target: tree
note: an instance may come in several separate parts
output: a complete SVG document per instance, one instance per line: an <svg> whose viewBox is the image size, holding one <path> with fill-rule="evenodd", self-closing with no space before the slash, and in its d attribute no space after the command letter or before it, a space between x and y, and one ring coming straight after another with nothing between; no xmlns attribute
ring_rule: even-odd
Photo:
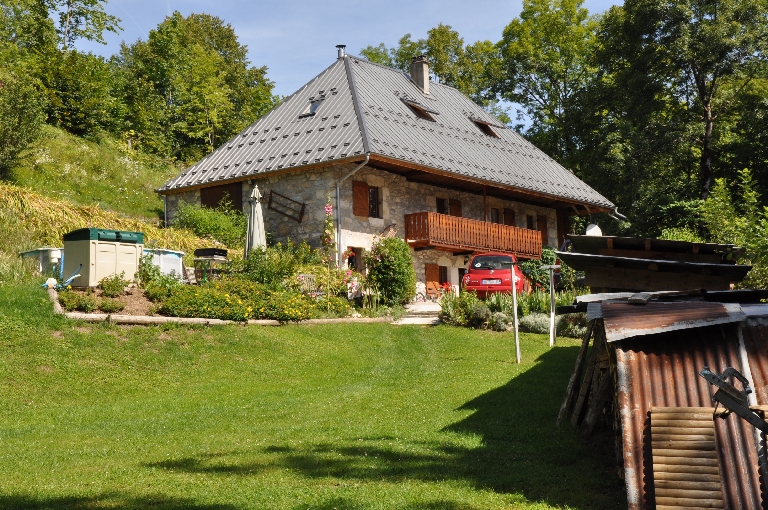
<svg viewBox="0 0 768 510"><path fill-rule="evenodd" d="M56 30L62 47L65 50L73 44L77 39L85 39L105 44L103 37L104 31L110 31L117 34L122 29L119 25L120 19L105 12L104 7L106 0L40 0L42 4L46 6L51 17L59 19Z"/></svg>
<svg viewBox="0 0 768 510"><path fill-rule="evenodd" d="M582 6L582 0L524 0L520 18L513 20L504 30L502 40L497 44L501 55L501 68L494 88L501 98L519 105L523 114L531 120L527 135L542 149L554 158L564 163L568 158L573 156L577 146L571 127L575 120L575 100L579 92L585 88L594 69L590 62L590 56L595 44L597 23Z"/></svg>
<svg viewBox="0 0 768 510"><path fill-rule="evenodd" d="M712 182L714 149L712 144L717 119L731 109L765 60L768 47L768 4L763 0L627 0L624 9L626 13L624 33L632 42L630 47L635 53L632 59L653 60L654 64L648 68L677 100L700 118L700 130L696 144L700 153L698 174L700 197L706 200Z"/></svg>
<svg viewBox="0 0 768 510"><path fill-rule="evenodd" d="M397 68L408 73L413 56L426 55L430 64L430 72L434 81L456 88L482 106L488 106L494 103L489 93L489 81L493 71L498 68L498 51L491 41L480 41L470 45L464 45L464 39L450 26L441 24L427 31L427 38L415 41L411 39L411 34L407 34L400 38L396 47L389 49L382 42L377 46L369 46L359 51L363 56L373 62Z"/></svg>
<svg viewBox="0 0 768 510"><path fill-rule="evenodd" d="M38 138L45 119L43 108L44 99L30 78L22 78L6 73L0 73L0 177L7 176L8 172L16 163L31 142Z"/></svg>
<svg viewBox="0 0 768 510"><path fill-rule="evenodd" d="M239 43L233 29L219 18L205 14L193 14L185 18L176 11L150 32L148 40L122 46L120 55L112 61L123 75L124 94L127 99L129 115L126 129L131 131L138 145L148 150L187 161L198 159L241 130L273 107L278 99L272 95L273 83L266 78L267 67L251 67L247 57L247 48Z"/></svg>

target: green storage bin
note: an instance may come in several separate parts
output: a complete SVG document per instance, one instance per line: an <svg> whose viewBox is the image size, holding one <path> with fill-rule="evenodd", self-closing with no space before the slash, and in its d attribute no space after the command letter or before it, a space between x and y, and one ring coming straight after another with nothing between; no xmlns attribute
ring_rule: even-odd
<svg viewBox="0 0 768 510"><path fill-rule="evenodd" d="M113 242L139 244L144 244L144 236L143 232L136 232L89 228L83 228L71 232L63 236L63 241L77 241L88 240L108 242Z"/></svg>

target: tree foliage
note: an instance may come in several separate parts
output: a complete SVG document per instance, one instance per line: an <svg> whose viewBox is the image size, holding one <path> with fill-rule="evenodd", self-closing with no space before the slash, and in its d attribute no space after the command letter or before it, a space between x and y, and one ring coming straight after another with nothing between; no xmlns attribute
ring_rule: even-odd
<svg viewBox="0 0 768 510"><path fill-rule="evenodd" d="M4 177L17 161L19 157L31 142L38 138L44 121L43 107L44 99L31 79L0 72L0 177Z"/></svg>
<svg viewBox="0 0 768 510"><path fill-rule="evenodd" d="M521 112L530 123L527 133L540 147L556 159L565 162L573 155L578 145L572 129L579 113L576 104L579 94L588 86L590 77L595 70L589 58L596 42L596 20L590 17L581 0L524 0L520 17L508 24L498 45L502 58L501 72L494 86L495 91L504 99L519 105Z"/></svg>
<svg viewBox="0 0 768 510"><path fill-rule="evenodd" d="M125 93L130 114L127 127L133 134L135 143L148 150L172 156L185 161L198 159L238 132L274 106L277 100L272 94L273 83L266 78L266 67L251 67L247 57L247 48L239 43L232 27L216 17L205 14L193 14L185 18L176 11L150 33L147 41L138 41L132 45L124 45L115 63L124 75Z"/></svg>

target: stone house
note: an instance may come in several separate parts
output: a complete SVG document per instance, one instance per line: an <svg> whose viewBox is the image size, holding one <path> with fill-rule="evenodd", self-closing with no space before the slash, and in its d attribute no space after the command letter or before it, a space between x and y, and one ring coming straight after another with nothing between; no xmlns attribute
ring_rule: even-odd
<svg viewBox="0 0 768 510"><path fill-rule="evenodd" d="M319 247L327 199L334 207L339 263L362 269L362 254L379 235L398 235L411 245L418 281L458 284L471 254L488 251L514 253L520 258L540 258L542 244L557 247L565 235L569 215L616 211L612 203L457 90L431 81L425 57L414 57L409 74L348 55L341 46L335 62L259 120L158 190L165 198L167 223L172 220L180 201L214 207L227 194L238 210L243 208L254 185L261 190L266 229L275 241L303 241Z"/></svg>

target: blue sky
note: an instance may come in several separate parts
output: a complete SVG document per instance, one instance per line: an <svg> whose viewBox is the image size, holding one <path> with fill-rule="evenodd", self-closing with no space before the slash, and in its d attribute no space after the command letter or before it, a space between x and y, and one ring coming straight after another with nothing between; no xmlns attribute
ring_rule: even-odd
<svg viewBox="0 0 768 510"><path fill-rule="evenodd" d="M250 1L219 0L215 2L196 0L179 1L167 0L111 0L106 5L106 11L121 18L123 30L119 35L106 33L107 46L83 41L77 44L78 49L109 56L117 52L122 40L130 43L143 38L168 15L177 9L184 15L203 12L217 16L232 25L241 43L247 45L252 65L269 67L268 76L275 84L275 93L282 95L291 94L336 59L336 44L346 44L348 52L357 54L361 48L383 42L390 48L403 34L410 33L414 39L425 37L427 30L442 23L452 26L464 38L465 44L487 39L495 42L500 39L504 27L521 12L522 0L507 1L495 0L399 0L375 2L356 0L324 2L302 0ZM585 0L584 6L592 13L602 12L617 2L610 0Z"/></svg>

